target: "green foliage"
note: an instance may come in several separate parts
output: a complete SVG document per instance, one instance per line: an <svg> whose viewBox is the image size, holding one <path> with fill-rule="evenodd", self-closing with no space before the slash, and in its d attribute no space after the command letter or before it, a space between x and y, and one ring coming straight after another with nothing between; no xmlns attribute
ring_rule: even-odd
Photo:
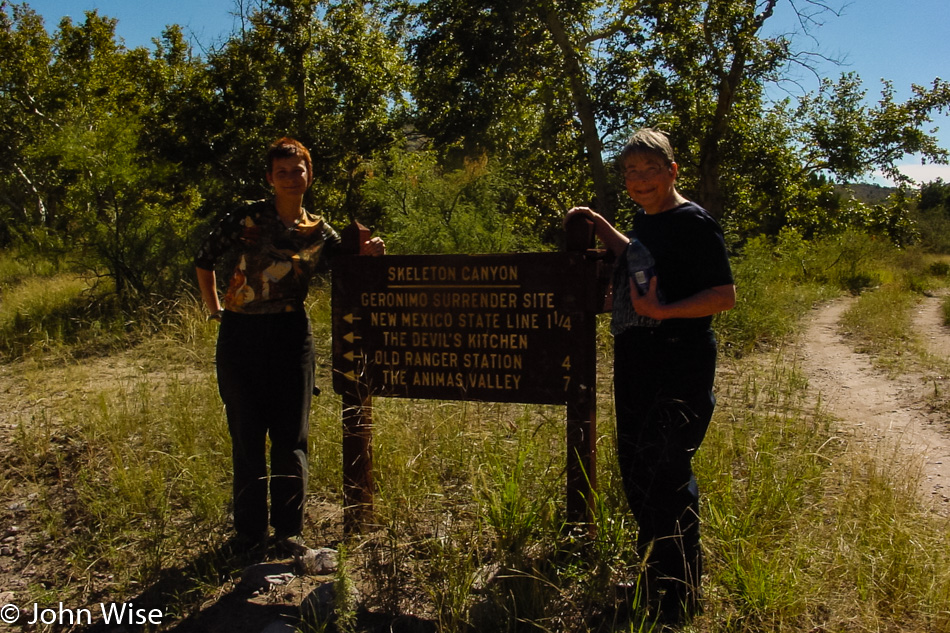
<svg viewBox="0 0 950 633"><path fill-rule="evenodd" d="M138 130L135 126L119 119L106 119L94 131L78 122L66 126L50 140L60 158L61 169L74 173L74 183L66 200L74 212L70 225L80 265L95 275L102 273L110 277L118 294L126 301L130 295L138 295L139 302L152 293L168 296L179 289L180 279L190 268L191 259L188 246L195 227L194 212L201 200L196 191L185 189L176 195L164 189L161 183L169 176L167 167L145 161L135 147Z"/></svg>
<svg viewBox="0 0 950 633"><path fill-rule="evenodd" d="M823 246L814 250L813 255L802 263L817 279L857 295L863 290L877 286L888 280L889 275L886 265L893 255L891 245L866 234L854 230L835 235L818 242Z"/></svg>
<svg viewBox="0 0 950 633"><path fill-rule="evenodd" d="M945 285L944 261L934 261L919 248L896 249L891 242L854 230L814 240L806 240L796 231L786 228L774 239L762 236L746 242L732 261L737 288L737 303L734 309L714 318L717 333L726 351L740 355L757 348L773 346L795 332L802 316L817 302L845 292L862 297L861 304L892 304L891 317L905 320L881 323L880 332L868 333L868 340L888 341L888 332L903 337L909 329L902 309L912 297ZM849 322L854 326L867 317L859 316Z"/></svg>
<svg viewBox="0 0 950 633"><path fill-rule="evenodd" d="M736 354L744 354L759 346L769 346L780 342L796 328L800 317L820 298L830 296L834 291L815 275L811 262L816 250L814 245L803 240L800 234L792 230L783 230L775 240L765 237L756 238L746 243L739 254L731 260L737 288L736 308L715 317L715 327L724 349Z"/></svg>
<svg viewBox="0 0 950 633"><path fill-rule="evenodd" d="M603 167L600 135L595 133L600 105L611 103L609 94L597 95L596 85L602 73L593 47L613 33L615 50L624 49L626 30L607 27L623 18L598 12L607 5L598 2L554 3L490 0L462 3L447 0L433 0L415 5L410 14L414 27L406 44L414 75L412 123L417 130L434 141L436 151L452 166L458 167L462 161L487 154L517 176L535 214L545 220L544 232L552 230L571 206L580 201L595 203L610 217L620 180L613 182L614 196L603 195L610 185Z"/></svg>
<svg viewBox="0 0 950 633"><path fill-rule="evenodd" d="M863 294L849 324L905 353L906 307L942 273L916 252L893 250L916 239L913 216L929 249L947 249L946 192L939 185L924 188L916 217L900 195L881 205L862 205L838 195L833 182L891 168L908 151L938 162L947 156L925 130L931 113L948 107L948 86L939 79L900 104L886 82L878 105L866 107L860 78L847 75L794 103L767 105L764 89L795 55L790 40L763 36L774 2L694 1L680 2L449 2L381 3L267 0L243 5L242 30L199 58L173 25L150 52L126 49L115 38L115 21L94 12L49 31L26 5L0 4L0 241L50 256L43 265L0 256L0 354L19 356L44 349L75 356L126 336L140 300L166 325L141 372L114 386L103 384L81 398L38 398L16 423L0 489L32 485L39 495L35 520L55 551L63 585L82 577L82 599L91 591L130 597L194 547L195 530L215 536L226 522L228 443L209 363L213 334L195 300L172 310L151 296L181 291L197 218L241 198L263 197L261 150L278 135L293 134L313 148L318 177L307 205L337 222L354 216L383 230L392 252L498 252L541 249L553 242L565 209L582 202L609 211L622 196L619 177L596 173L601 157L614 151L631 127L653 123L673 133L684 191L719 214L739 249L734 262L740 302L715 320L729 363L717 419L697 460L708 502L703 509L710 555L708 630L765 630L945 628L950 586L945 525L935 527L911 503L913 480L859 453L850 464L828 420L803 403L803 379L788 360L768 369L731 363L759 347L777 347L810 305L841 290ZM611 460L601 460L594 540L563 531L557 498L562 488L563 412L537 407L383 401L375 403L379 531L352 545L340 574L362 568L374 601L394 613L430 613L444 630L616 630L614 584L637 573L632 523ZM331 396L314 404L311 485L316 497L333 505L340 496L340 414ZM199 377L157 384L155 369L169 367L164 345L179 345ZM327 294L320 291L312 303L317 344L328 354ZM61 265L66 260L107 281L94 288ZM321 535L337 531L337 511L316 518ZM613 439L607 424L598 441L601 455L611 455ZM197 609L205 597L187 577L188 598ZM413 149L385 151L402 136L413 141ZM321 384L330 385L329 367L319 366Z"/></svg>
<svg viewBox="0 0 950 633"><path fill-rule="evenodd" d="M238 199L264 196L262 154L267 144L280 135L295 134L313 149L317 178L309 205L328 216L363 216L358 168L364 157L392 138L392 115L403 101L399 78L404 75L400 52L386 33L379 13L361 3L261 3L245 17L249 26L203 60L193 56L178 27L167 28L151 57L145 49L126 50L115 38L115 21L90 11L79 24L65 18L50 37L40 19L26 7L4 3L0 12L0 48L13 63L0 71L0 141L11 150L0 161L0 242L56 243L46 236L68 236L67 249L94 275L111 277L114 289L128 306L153 294L171 295L188 264L198 208L218 209Z"/></svg>
<svg viewBox="0 0 950 633"><path fill-rule="evenodd" d="M127 50L115 41L115 20L90 12L79 25L65 18L51 39L35 35L36 18L31 12L17 8L8 16L4 3L3 22L5 41L25 64L26 77L10 77L10 90L3 92L7 105L18 105L18 118L33 134L21 142L10 159L12 171L29 184L36 214L27 212L27 201L4 195L12 235L32 248L54 248L61 254L66 253L94 277L109 277L110 287L130 307L133 294L141 301L152 292L168 294L176 289L189 252L187 246L194 224L193 214L201 199L195 191L174 184L178 174L173 166L141 151L142 119L154 94L149 80L157 63L149 59L144 49ZM46 61L46 67L40 73L37 64Z"/></svg>
<svg viewBox="0 0 950 633"><path fill-rule="evenodd" d="M916 239L903 202L871 208L840 201L827 178L842 180L861 178L877 169L896 174L896 162L907 153L922 152L929 160L942 161L947 156L925 129L931 115L950 105L948 85L938 79L929 87L914 86L914 96L903 104L895 101L892 86L885 84L879 104L866 108L860 79L854 75L823 83L817 92L803 96L794 108L790 102L768 104L764 87L780 79L800 53L791 37L766 35L777 2L692 1L673 5L664 2L502 3L487 0L465 6L435 0L416 5L416 28L408 45L415 70L416 126L444 149L460 148L467 157L487 151L514 164L527 188L544 185L534 202L545 216L553 193L555 205L593 204L610 219L618 207L620 183L589 157L616 150L631 128L647 123L671 131L684 191L746 238L791 226L810 236L851 227L881 232L903 245ZM547 162L556 161L559 168L548 172L524 148L545 148ZM508 41L507 47L485 46L484 41ZM575 65L584 65L584 74L575 74ZM587 178L573 175L586 168ZM816 16L802 18L807 26Z"/></svg>
<svg viewBox="0 0 950 633"><path fill-rule="evenodd" d="M884 80L879 102L873 108L865 105L866 92L859 77L853 73L844 74L835 82L825 78L816 93L807 95L800 100L796 116L802 149L802 164L809 172L830 171L845 181L857 179L877 169L896 182L907 184L910 180L897 169L897 162L907 154L919 153L928 161L946 163L948 156L947 150L938 146L934 138L922 129L931 121L931 114L950 108L950 84L936 78L931 87L911 86L914 96L904 103L895 103L893 83Z"/></svg>
<svg viewBox="0 0 950 633"><path fill-rule="evenodd" d="M843 291L855 294L914 275L924 275L923 265L907 266L912 250L903 255L888 241L854 230L809 241L794 229L783 229L777 238L760 237L747 241L732 261L737 290L737 303L733 310L716 316L715 323L717 332L726 350L736 354L743 354L759 346L770 346L782 341L795 330L800 319L817 301L834 296Z"/></svg>
<svg viewBox="0 0 950 633"><path fill-rule="evenodd" d="M43 136L55 125L51 118L60 90L55 86L48 71L54 59L53 43L40 18L25 6L3 3L0 7L0 55L4 60L0 72L0 145L0 220L0 245L7 246L27 227L48 225L56 213L56 200L51 200L50 189L55 189L56 175L50 165L30 153L32 141Z"/></svg>
<svg viewBox="0 0 950 633"><path fill-rule="evenodd" d="M307 145L313 156L315 181L306 204L335 221L362 217L366 210L360 196L361 162L379 148L391 142L402 103L406 71L400 47L387 35L380 14L370 3L299 0L291 2L264 2L247 7L246 28L210 53L202 73L183 95L167 106L177 125L166 149L168 159L186 159L198 187L216 186L210 211L238 199L257 199L265 195L263 154L268 144L278 137L290 135Z"/></svg>
<svg viewBox="0 0 950 633"><path fill-rule="evenodd" d="M916 221L920 231L922 245L932 252L950 253L950 185L939 179L934 182L923 184L920 191L920 196L918 200Z"/></svg>
<svg viewBox="0 0 950 633"><path fill-rule="evenodd" d="M393 253L489 253L537 250L541 245L529 226L521 225L514 211L519 203L518 191L502 170L490 165L487 159L467 162L464 168L448 172L439 167L431 152L394 150L370 167L363 195L381 209L382 230L387 237L387 250Z"/></svg>
<svg viewBox="0 0 950 633"><path fill-rule="evenodd" d="M934 277L943 278L950 277L950 264L946 261L933 261L928 268L928 273Z"/></svg>
<svg viewBox="0 0 950 633"><path fill-rule="evenodd" d="M921 185L918 207L921 211L934 210L941 211L950 216L950 183L945 183L939 178L935 181Z"/></svg>
<svg viewBox="0 0 950 633"><path fill-rule="evenodd" d="M69 355L84 355L93 351L107 349L128 337L130 321L128 314L123 315L108 283L98 284L51 259L44 259L35 252L28 251L0 251L0 359L18 358L62 351Z"/></svg>

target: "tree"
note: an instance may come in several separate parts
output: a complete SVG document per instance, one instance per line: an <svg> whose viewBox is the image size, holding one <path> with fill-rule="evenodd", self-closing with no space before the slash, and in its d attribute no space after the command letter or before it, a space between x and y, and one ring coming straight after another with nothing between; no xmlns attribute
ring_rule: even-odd
<svg viewBox="0 0 950 633"><path fill-rule="evenodd" d="M730 139L742 124L736 115L762 111L763 82L774 79L794 55L787 37L763 38L761 32L779 0L692 0L673 4L662 0L635 2L630 1L524 0L502 4L487 0L462 5L446 0L429 0L418 8L419 21L410 47L418 75L416 97L420 107L420 127L438 141L461 142L496 152L495 138L517 138L538 147L528 110L550 85L556 87L560 108L544 112L546 121L557 116L571 136L556 148L560 155L572 157L574 170L583 159L587 178L579 192L570 178L560 196L583 200L587 190L601 211L612 220L618 203L617 177L605 162L606 153L614 153L632 128L651 123L673 131L681 163L689 165L695 196L717 217L722 217L734 191L730 151L751 139ZM474 45L476 39L490 44Z"/></svg>
<svg viewBox="0 0 950 633"><path fill-rule="evenodd" d="M439 167L436 152L422 150L408 151L402 148L394 148L370 166L365 188L367 198L382 209L382 218L387 228L387 250L396 253L484 253L535 250L540 247L537 238L531 231L519 226L516 215L509 211L518 203L519 192L498 165L491 165L486 157L467 161L461 169L447 171Z"/></svg>
<svg viewBox="0 0 950 633"><path fill-rule="evenodd" d="M629 40L634 29L630 26L628 10L614 11L606 3L590 1L522 0L515 2L488 0L461 4L448 0L430 0L416 7L415 29L409 44L416 75L413 95L418 108L416 125L439 146L454 146L471 159L483 151L509 162L514 173L520 174L524 187L532 190L537 200L548 207L553 222L572 204L585 201L596 206L609 217L613 217L618 191L605 164L603 139L599 116L604 107L595 88L605 65L597 58L597 46L609 40Z"/></svg>
<svg viewBox="0 0 950 633"><path fill-rule="evenodd" d="M790 43L785 37L766 38L761 35L764 24L773 15L777 0L690 0L673 4L662 0L651 0L644 4L644 18L652 24L653 35L644 54L646 69L642 83L649 103L647 119L675 127L677 155L696 172L695 197L715 218L722 218L729 207L729 151L733 145L744 141L732 138L746 124L742 116L762 109L762 90L765 82L775 79L793 55Z"/></svg>
<svg viewBox="0 0 950 633"><path fill-rule="evenodd" d="M76 173L75 183L69 189L67 201L71 209L70 232L74 239L74 255L80 265L91 274L111 278L117 295L129 305L135 300L142 300L152 293L167 295L179 289L182 273L190 268L191 258L187 246L194 227L194 211L201 198L193 188L178 192L167 184L174 178L174 169L145 156L137 146L140 133L139 124L129 118L113 117L98 121L95 129L80 122L66 124L55 139L61 153L61 168Z"/></svg>
<svg viewBox="0 0 950 633"><path fill-rule="evenodd" d="M0 196L8 239L14 238L43 246L58 245L74 257L82 268L98 276L110 277L121 298L171 287L188 249L182 247L193 222L191 214L198 198L193 190L172 185L179 180L172 166L143 151L140 143L145 115L155 110L156 87L152 80L161 73L162 60L150 59L145 49L128 50L115 40L115 21L90 11L79 25L65 18L52 36L47 35L42 22L28 7L3 4L0 13L0 48L15 62L0 69L0 105L4 115L0 123L0 137L8 149L0 160Z"/></svg>
<svg viewBox="0 0 950 633"><path fill-rule="evenodd" d="M944 214L950 219L950 183L946 183L941 179L921 185L918 209L922 211L938 210Z"/></svg>
<svg viewBox="0 0 950 633"><path fill-rule="evenodd" d="M399 84L404 65L373 6L354 1L272 0L248 7L244 29L202 60L193 54L177 26L166 29L151 55L145 48L127 49L115 39L115 20L90 11L80 24L64 18L52 37L47 35L41 20L25 6L0 4L0 52L15 63L0 68L0 141L10 150L0 157L0 214L5 219L3 240L24 239L43 230L81 245L83 267L112 278L119 293L128 296L160 289L192 250L183 245L193 208L207 198L207 208L219 210L243 197L263 197L263 150L276 136L295 135L312 148L317 176L313 197L317 213L363 215L359 191L362 161L391 140L402 96Z"/></svg>
<svg viewBox="0 0 950 633"><path fill-rule="evenodd" d="M384 25L371 4L317 0L268 0L245 10L244 29L208 55L206 76L193 93L202 110L197 117L200 133L179 137L179 152L201 158L194 172L224 188L210 202L219 207L240 198L256 198L265 196L263 153L267 145L279 136L295 136L312 150L316 178L308 205L323 214L357 216L364 207L358 196L361 162L393 139L398 109L403 100L399 85L405 71L399 49L385 33ZM180 128L188 128L193 107L180 108Z"/></svg>
<svg viewBox="0 0 950 633"><path fill-rule="evenodd" d="M55 210L55 202L50 199L49 182L52 177L50 166L30 151L35 139L40 138L55 128L55 104L51 98L51 81L48 70L54 56L52 39L48 35L40 18L26 6L0 2L0 56L5 61L0 66L0 174L0 214L4 228L0 230L0 245L9 242L13 237L12 232L21 232L35 226L46 226Z"/></svg>
<svg viewBox="0 0 950 633"><path fill-rule="evenodd" d="M918 218L918 224L920 228L922 244L933 252L950 253L950 184L938 179L936 181L922 185L917 206Z"/></svg>
<svg viewBox="0 0 950 633"><path fill-rule="evenodd" d="M93 274L110 278L118 295L127 302L152 292L167 292L175 287L188 256L187 239L194 225L193 212L200 198L194 190L174 185L180 175L174 166L148 154L141 142L147 115L156 109L155 78L164 74L165 60L150 57L145 48L126 49L115 41L115 20L90 12L83 23L76 25L64 18L55 36L57 54L51 69L60 91L60 120L55 131L37 143L37 152L51 161L65 184L63 204L68 213L59 224L75 245L79 264Z"/></svg>
<svg viewBox="0 0 950 633"><path fill-rule="evenodd" d="M893 82L884 81L881 98L874 107L866 105L866 92L859 77L852 72L841 76L837 83L825 78L817 92L802 97L796 114L799 144L802 148L802 166L807 173L827 171L846 181L856 179L878 170L895 182L906 184L911 180L898 171L897 162L908 154L920 154L924 160L946 164L948 157L947 149L939 147L936 138L922 128L932 122L932 113L950 111L950 83L936 78L931 87L912 86L913 96L903 103L895 103Z"/></svg>
<svg viewBox="0 0 950 633"><path fill-rule="evenodd" d="M530 186L531 164L508 150L512 139L525 146L549 148L552 137L559 140L553 160L562 163L561 173L582 170L583 175L560 180L556 199L593 200L611 218L618 191L604 156L614 152L631 128L649 124L670 131L681 167L683 190L723 221L736 214L747 231L776 230L799 213L798 205L833 204L828 184L816 186L807 160L849 155L859 161L850 172L840 160L827 173L837 178L878 169L895 174L894 161L905 152L920 152L929 160L941 160L940 149L922 127L931 113L946 107L945 88L939 80L929 89L915 88L915 97L900 105L887 93L878 108L861 108L854 99L829 116L813 107L814 125L806 129L802 115L816 101L806 94L801 109L766 102L765 85L780 81L792 64L807 64L807 53L797 49L788 35L766 36L764 27L773 16L779 0L590 1L528 0L503 4L487 0L462 5L446 0L430 0L416 7L418 21L409 45L417 71L416 95L420 129L440 143L459 144L470 157L482 149L516 163ZM531 112L539 112L539 96L554 89L559 107L543 111L545 121L559 120L567 135L541 134ZM792 5L805 27L833 9L827 3L810 0ZM873 131L869 134L843 134L846 129ZM817 100L828 106L826 95Z"/></svg>

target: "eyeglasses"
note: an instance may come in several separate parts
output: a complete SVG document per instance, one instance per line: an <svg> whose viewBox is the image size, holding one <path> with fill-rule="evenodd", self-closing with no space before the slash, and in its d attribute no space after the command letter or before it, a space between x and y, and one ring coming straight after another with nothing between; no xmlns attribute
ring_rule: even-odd
<svg viewBox="0 0 950 633"><path fill-rule="evenodd" d="M654 166L641 171L632 169L625 170L624 174L625 180L648 180L653 178L660 174L663 170L663 168L659 166Z"/></svg>

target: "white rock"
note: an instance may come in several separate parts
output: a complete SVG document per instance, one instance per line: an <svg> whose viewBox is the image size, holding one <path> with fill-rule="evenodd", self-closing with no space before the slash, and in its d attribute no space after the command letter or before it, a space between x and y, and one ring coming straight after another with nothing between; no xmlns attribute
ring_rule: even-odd
<svg viewBox="0 0 950 633"><path fill-rule="evenodd" d="M312 576L333 574L337 571L339 563L339 555L336 550L329 548L321 548L317 549L310 549L302 555L295 558L298 573Z"/></svg>

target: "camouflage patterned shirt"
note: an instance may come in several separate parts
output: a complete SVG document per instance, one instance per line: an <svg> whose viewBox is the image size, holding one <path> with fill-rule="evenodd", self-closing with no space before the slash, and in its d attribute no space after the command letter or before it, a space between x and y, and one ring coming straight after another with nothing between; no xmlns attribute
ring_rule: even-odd
<svg viewBox="0 0 950 633"><path fill-rule="evenodd" d="M195 259L195 266L209 271L223 263L229 275L224 304L226 310L248 314L266 314L302 310L311 280L322 260L338 252L340 237L323 219L304 210L303 215L294 226L287 228L280 219L272 200L262 200L239 207L218 220L204 240Z"/></svg>

